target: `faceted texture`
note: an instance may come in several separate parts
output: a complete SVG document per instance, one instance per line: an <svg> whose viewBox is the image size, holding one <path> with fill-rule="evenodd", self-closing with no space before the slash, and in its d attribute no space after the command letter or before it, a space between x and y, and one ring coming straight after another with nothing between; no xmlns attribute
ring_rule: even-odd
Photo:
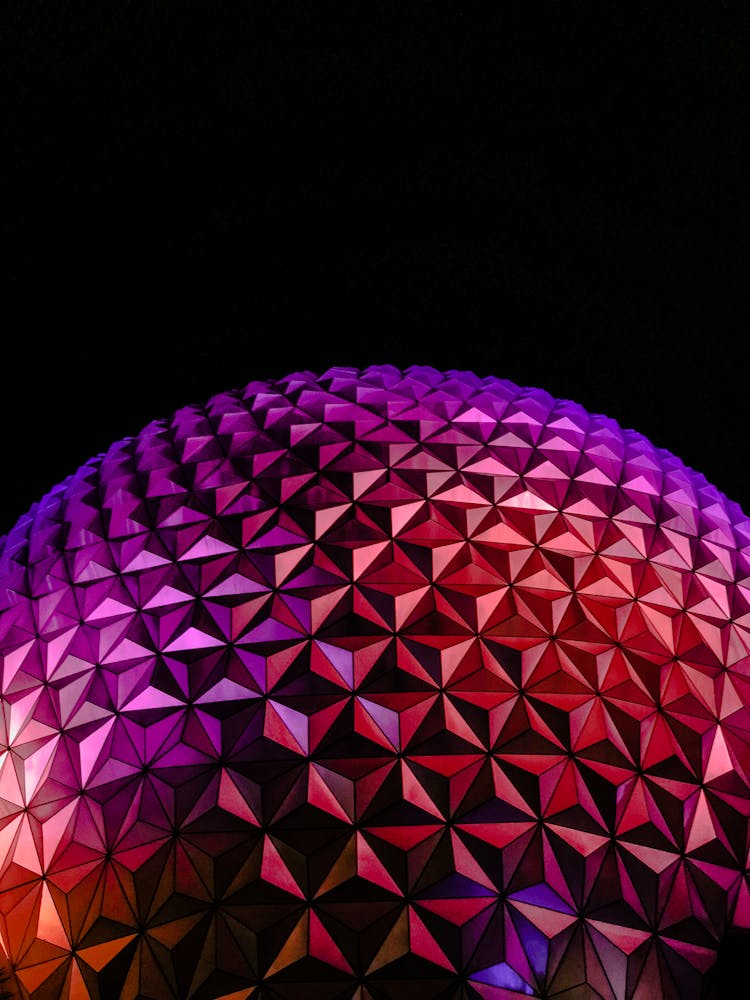
<svg viewBox="0 0 750 1000"><path fill-rule="evenodd" d="M26 994L38 998L342 998L696 998L727 926L750 923L746 876L750 798L750 525L739 509L670 454L578 405L494 379L386 367L298 374L179 411L84 466L18 523L0 549L0 935Z"/></svg>

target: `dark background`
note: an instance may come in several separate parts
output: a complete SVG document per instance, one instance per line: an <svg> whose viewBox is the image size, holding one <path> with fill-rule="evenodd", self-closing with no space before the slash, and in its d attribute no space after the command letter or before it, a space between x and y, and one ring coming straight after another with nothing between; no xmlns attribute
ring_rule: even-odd
<svg viewBox="0 0 750 1000"><path fill-rule="evenodd" d="M0 535L39 496L90 456L177 407L251 380L337 364L424 363L510 378L607 413L677 454L750 511L747 276L746 11L744 3L644 2L345 3L257 0L6 0L0 18L0 76L3 93L2 222L9 261L3 270Z"/></svg>

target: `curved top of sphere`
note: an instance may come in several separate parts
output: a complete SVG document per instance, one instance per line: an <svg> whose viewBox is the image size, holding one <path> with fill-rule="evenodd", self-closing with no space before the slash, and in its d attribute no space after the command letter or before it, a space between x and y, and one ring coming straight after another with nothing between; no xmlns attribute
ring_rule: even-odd
<svg viewBox="0 0 750 1000"><path fill-rule="evenodd" d="M304 997L369 997L464 996L697 997L727 927L750 924L746 879L750 801L750 524L739 509L671 454L579 405L497 379L418 368L373 367L255 383L154 423L87 464L32 508L0 545L0 937L27 995L41 997Z"/></svg>

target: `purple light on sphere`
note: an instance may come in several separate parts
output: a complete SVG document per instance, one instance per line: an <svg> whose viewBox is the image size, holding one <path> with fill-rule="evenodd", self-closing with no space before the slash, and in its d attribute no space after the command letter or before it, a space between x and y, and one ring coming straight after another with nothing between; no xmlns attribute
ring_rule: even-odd
<svg viewBox="0 0 750 1000"><path fill-rule="evenodd" d="M750 926L747 868L750 780L750 524L738 507L672 455L611 420L543 392L465 373L377 367L290 375L185 408L93 459L31 509L0 544L0 939L24 997L231 1000L434 998L698 998L726 931Z"/></svg>

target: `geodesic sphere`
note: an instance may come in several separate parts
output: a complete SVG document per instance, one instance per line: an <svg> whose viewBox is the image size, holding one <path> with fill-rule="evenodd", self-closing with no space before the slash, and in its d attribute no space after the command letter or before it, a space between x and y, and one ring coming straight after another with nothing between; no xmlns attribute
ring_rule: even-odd
<svg viewBox="0 0 750 1000"><path fill-rule="evenodd" d="M84 466L24 516L0 547L0 934L25 995L37 998L361 998L696 998L726 928L750 922L746 876L750 754L750 525L737 507L666 451L571 402L494 378L379 367L258 382L157 422Z"/></svg>

